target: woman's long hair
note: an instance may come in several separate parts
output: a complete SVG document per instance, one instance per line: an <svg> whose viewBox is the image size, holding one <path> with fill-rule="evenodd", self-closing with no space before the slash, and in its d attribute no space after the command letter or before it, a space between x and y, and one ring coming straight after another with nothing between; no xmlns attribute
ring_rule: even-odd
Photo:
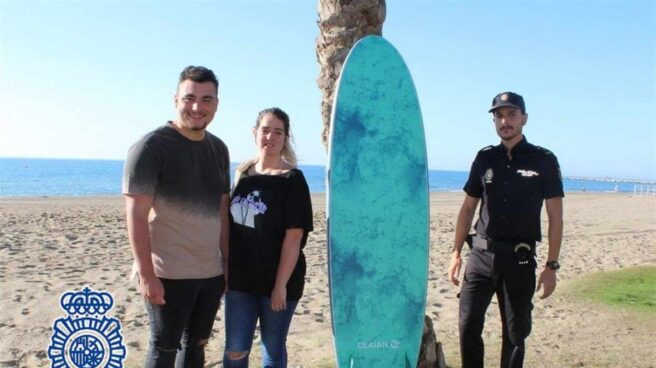
<svg viewBox="0 0 656 368"><path fill-rule="evenodd" d="M267 114L271 114L283 122L285 137L285 143L281 152L281 156L284 162L285 162L293 168L297 168L297 159L293 147L293 137L291 132L290 121L288 114L278 107L271 107L263 110L259 112L254 129L256 130L259 128L262 118ZM238 181L242 173L246 171L257 162L258 158L256 157L243 162L237 167L235 177L235 186Z"/></svg>

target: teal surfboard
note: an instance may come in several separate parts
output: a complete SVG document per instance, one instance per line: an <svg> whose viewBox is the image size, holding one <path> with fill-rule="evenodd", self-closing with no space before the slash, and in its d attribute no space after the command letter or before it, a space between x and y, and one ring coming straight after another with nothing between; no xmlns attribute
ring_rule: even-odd
<svg viewBox="0 0 656 368"><path fill-rule="evenodd" d="M409 71L400 54L388 41L378 36L367 36L354 45L345 61L337 87L333 108L330 137L328 175L328 214L329 276L333 331L338 367L386 368L416 367L420 345L425 308L428 264L429 226L426 148L422 118L416 91Z"/></svg>

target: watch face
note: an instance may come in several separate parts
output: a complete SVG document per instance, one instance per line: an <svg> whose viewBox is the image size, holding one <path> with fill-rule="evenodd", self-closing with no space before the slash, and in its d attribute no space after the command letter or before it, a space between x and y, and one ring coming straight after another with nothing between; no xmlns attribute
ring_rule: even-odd
<svg viewBox="0 0 656 368"><path fill-rule="evenodd" d="M560 267L560 263L559 265L558 261L550 261L546 263L546 265L547 267L553 270L558 270Z"/></svg>

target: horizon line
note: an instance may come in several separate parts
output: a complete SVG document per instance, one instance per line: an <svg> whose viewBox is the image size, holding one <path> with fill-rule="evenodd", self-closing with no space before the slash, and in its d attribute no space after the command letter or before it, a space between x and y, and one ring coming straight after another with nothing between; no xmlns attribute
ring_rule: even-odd
<svg viewBox="0 0 656 368"><path fill-rule="evenodd" d="M563 175L563 179L576 180L598 181L617 182L625 182L641 184L656 184L656 178L650 178L646 179L642 178L629 178L623 177L601 176L575 175ZM0 159L47 160L94 161L109 161L124 162L126 159L106 158L82 158L60 157L29 157L7 156L0 156ZM429 167L428 171L446 171L468 173L468 170L449 169L439 168L433 168ZM328 165L313 163L304 163L298 162L299 166L308 166L325 167ZM239 165L239 162L230 162L231 165Z"/></svg>

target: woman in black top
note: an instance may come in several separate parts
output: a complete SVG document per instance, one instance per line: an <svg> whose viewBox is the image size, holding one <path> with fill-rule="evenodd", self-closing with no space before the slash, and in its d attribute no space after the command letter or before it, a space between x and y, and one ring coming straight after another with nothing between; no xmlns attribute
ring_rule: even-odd
<svg viewBox="0 0 656 368"><path fill-rule="evenodd" d="M296 168L296 159L290 143L291 135L288 115L278 107L260 111L253 131L258 151L257 158L244 162L237 168L235 184L231 200L230 244L228 258L228 290L225 303L226 344L224 356L224 367L247 367L256 325L259 319L262 344L262 367L287 367L286 338L295 308L303 292L306 263L302 250L306 243L309 232L313 230L311 201L308 186L302 172Z"/></svg>

